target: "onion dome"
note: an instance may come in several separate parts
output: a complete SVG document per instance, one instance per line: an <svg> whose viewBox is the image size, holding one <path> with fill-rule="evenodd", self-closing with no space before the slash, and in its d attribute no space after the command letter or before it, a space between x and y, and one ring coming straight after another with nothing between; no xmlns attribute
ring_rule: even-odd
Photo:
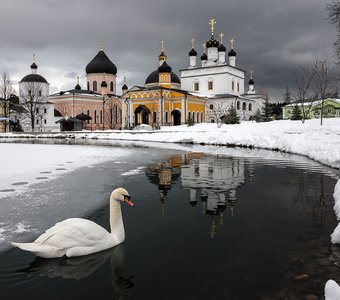
<svg viewBox="0 0 340 300"><path fill-rule="evenodd" d="M103 80L101 84L101 87L105 87L106 89L107 85L107 84L105 80Z"/></svg>
<svg viewBox="0 0 340 300"><path fill-rule="evenodd" d="M203 60L207 60L207 56L206 53L203 53L203 54L201 57L202 62Z"/></svg>
<svg viewBox="0 0 340 300"><path fill-rule="evenodd" d="M189 53L189 56L197 56L197 52L193 49L195 48L192 48Z"/></svg>
<svg viewBox="0 0 340 300"><path fill-rule="evenodd" d="M226 47L221 43L218 48L218 52L225 52L226 51Z"/></svg>
<svg viewBox="0 0 340 300"><path fill-rule="evenodd" d="M206 46L207 48L216 47L216 49L219 45L219 42L216 40L215 39L213 35L212 35L209 41L206 42Z"/></svg>
<svg viewBox="0 0 340 300"><path fill-rule="evenodd" d="M156 70L151 73L150 73L145 82L145 86L147 84L155 84L159 83L159 72L160 71ZM173 72L171 72L171 83L181 84L179 77Z"/></svg>
<svg viewBox="0 0 340 300"><path fill-rule="evenodd" d="M77 85L75 87L76 90L81 90L81 87L78 82Z"/></svg>
<svg viewBox="0 0 340 300"><path fill-rule="evenodd" d="M37 69L38 67L35 63L34 61L30 67L32 69Z"/></svg>
<svg viewBox="0 0 340 300"><path fill-rule="evenodd" d="M165 60L162 65L158 68L158 72L161 73L171 73L172 69L166 62Z"/></svg>
<svg viewBox="0 0 340 300"><path fill-rule="evenodd" d="M87 74L94 73L106 73L116 75L117 71L117 68L107 56L103 50L100 50L97 54L89 63L86 67L86 72Z"/></svg>
<svg viewBox="0 0 340 300"><path fill-rule="evenodd" d="M252 85L254 84L254 80L252 78L249 80L249 84Z"/></svg>
<svg viewBox="0 0 340 300"><path fill-rule="evenodd" d="M229 57L236 56L236 52L232 49L228 52L228 55Z"/></svg>
<svg viewBox="0 0 340 300"><path fill-rule="evenodd" d="M125 83L122 87L122 90L128 90L128 88L126 84Z"/></svg>
<svg viewBox="0 0 340 300"><path fill-rule="evenodd" d="M48 83L44 77L40 75L36 74L29 74L22 78L20 82L35 82L44 83Z"/></svg>

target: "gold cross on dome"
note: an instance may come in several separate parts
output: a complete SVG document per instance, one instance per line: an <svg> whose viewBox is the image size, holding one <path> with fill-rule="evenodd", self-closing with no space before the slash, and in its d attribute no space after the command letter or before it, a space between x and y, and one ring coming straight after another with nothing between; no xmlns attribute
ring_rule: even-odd
<svg viewBox="0 0 340 300"><path fill-rule="evenodd" d="M195 39L193 37L191 40L192 44L192 48L194 48Z"/></svg>
<svg viewBox="0 0 340 300"><path fill-rule="evenodd" d="M216 20L213 18L212 18L209 23L211 30L212 33L214 33L215 23L216 25Z"/></svg>
<svg viewBox="0 0 340 300"><path fill-rule="evenodd" d="M230 39L231 49L235 48L234 47L234 43L236 41L232 38Z"/></svg>
<svg viewBox="0 0 340 300"><path fill-rule="evenodd" d="M223 44L223 41L224 33L221 33L220 36L220 43Z"/></svg>

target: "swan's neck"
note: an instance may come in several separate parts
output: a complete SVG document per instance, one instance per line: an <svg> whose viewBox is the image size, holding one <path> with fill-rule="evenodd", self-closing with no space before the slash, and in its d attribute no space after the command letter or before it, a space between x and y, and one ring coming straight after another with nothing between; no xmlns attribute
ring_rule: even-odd
<svg viewBox="0 0 340 300"><path fill-rule="evenodd" d="M125 237L124 227L123 222L121 210L121 206L120 202L115 200L111 200L110 203L110 220L111 234L115 236L118 240L120 242L124 241Z"/></svg>

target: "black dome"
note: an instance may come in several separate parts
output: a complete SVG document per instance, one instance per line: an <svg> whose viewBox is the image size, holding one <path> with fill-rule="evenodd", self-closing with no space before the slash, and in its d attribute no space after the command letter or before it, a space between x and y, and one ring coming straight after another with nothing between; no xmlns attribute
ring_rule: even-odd
<svg viewBox="0 0 340 300"><path fill-rule="evenodd" d="M37 69L38 67L35 63L34 61L30 67L32 69Z"/></svg>
<svg viewBox="0 0 340 300"><path fill-rule="evenodd" d="M254 84L254 80L252 79L250 79L249 82L250 85L253 85Z"/></svg>
<svg viewBox="0 0 340 300"><path fill-rule="evenodd" d="M202 57L201 55L201 60L207 60L207 57L206 53L203 53Z"/></svg>
<svg viewBox="0 0 340 300"><path fill-rule="evenodd" d="M145 84L159 83L159 74L158 70L156 70L151 73L150 73L145 82ZM171 72L171 83L176 83L180 84L181 83L179 77L173 72Z"/></svg>
<svg viewBox="0 0 340 300"><path fill-rule="evenodd" d="M161 73L171 73L172 69L166 62L165 60L162 65L158 68L158 72Z"/></svg>
<svg viewBox="0 0 340 300"><path fill-rule="evenodd" d="M216 47L216 49L219 45L219 42L216 40L215 40L214 36L211 36L210 40L206 42L206 47L208 48L212 47Z"/></svg>
<svg viewBox="0 0 340 300"><path fill-rule="evenodd" d="M236 52L232 49L231 49L228 54L229 57L234 56L236 56Z"/></svg>
<svg viewBox="0 0 340 300"><path fill-rule="evenodd" d="M101 86L102 87L107 87L107 85L106 81L102 81Z"/></svg>
<svg viewBox="0 0 340 300"><path fill-rule="evenodd" d="M193 49L195 48L192 48L189 53L189 56L197 56L197 52Z"/></svg>
<svg viewBox="0 0 340 300"><path fill-rule="evenodd" d="M36 74L29 74L22 78L23 79L19 82L33 82L48 83L45 78L40 75Z"/></svg>
<svg viewBox="0 0 340 300"><path fill-rule="evenodd" d="M122 87L122 90L128 90L128 88L126 84L125 83Z"/></svg>
<svg viewBox="0 0 340 300"><path fill-rule="evenodd" d="M218 48L218 52L225 52L226 51L226 47L222 44L220 44Z"/></svg>
<svg viewBox="0 0 340 300"><path fill-rule="evenodd" d="M106 73L116 75L117 71L117 68L107 56L102 49L97 54L90 62L86 67L86 72L87 74L94 73Z"/></svg>
<svg viewBox="0 0 340 300"><path fill-rule="evenodd" d="M75 87L76 90L81 90L81 85L80 87L79 82Z"/></svg>

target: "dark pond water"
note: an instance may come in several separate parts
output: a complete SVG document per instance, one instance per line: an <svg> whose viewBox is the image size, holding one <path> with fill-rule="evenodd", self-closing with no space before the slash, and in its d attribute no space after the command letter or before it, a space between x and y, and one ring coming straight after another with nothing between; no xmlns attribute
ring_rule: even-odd
<svg viewBox="0 0 340 300"><path fill-rule="evenodd" d="M126 242L114 248L91 256L68 259L41 259L17 249L12 249L0 254L0 299L155 299L304 299L313 295L322 300L324 286L327 280L331 278L340 282L340 247L332 245L329 237L337 224L333 209L333 191L336 180L321 167L311 169L309 164L235 157L176 152L173 156L168 154L151 161L145 158L143 172L128 177L121 183L128 189L136 205L135 209L124 206L123 211L126 234ZM108 205L86 216L109 229ZM98 180L112 176L114 164L101 164L96 175ZM102 193L109 194L111 188L109 184L102 187Z"/></svg>

